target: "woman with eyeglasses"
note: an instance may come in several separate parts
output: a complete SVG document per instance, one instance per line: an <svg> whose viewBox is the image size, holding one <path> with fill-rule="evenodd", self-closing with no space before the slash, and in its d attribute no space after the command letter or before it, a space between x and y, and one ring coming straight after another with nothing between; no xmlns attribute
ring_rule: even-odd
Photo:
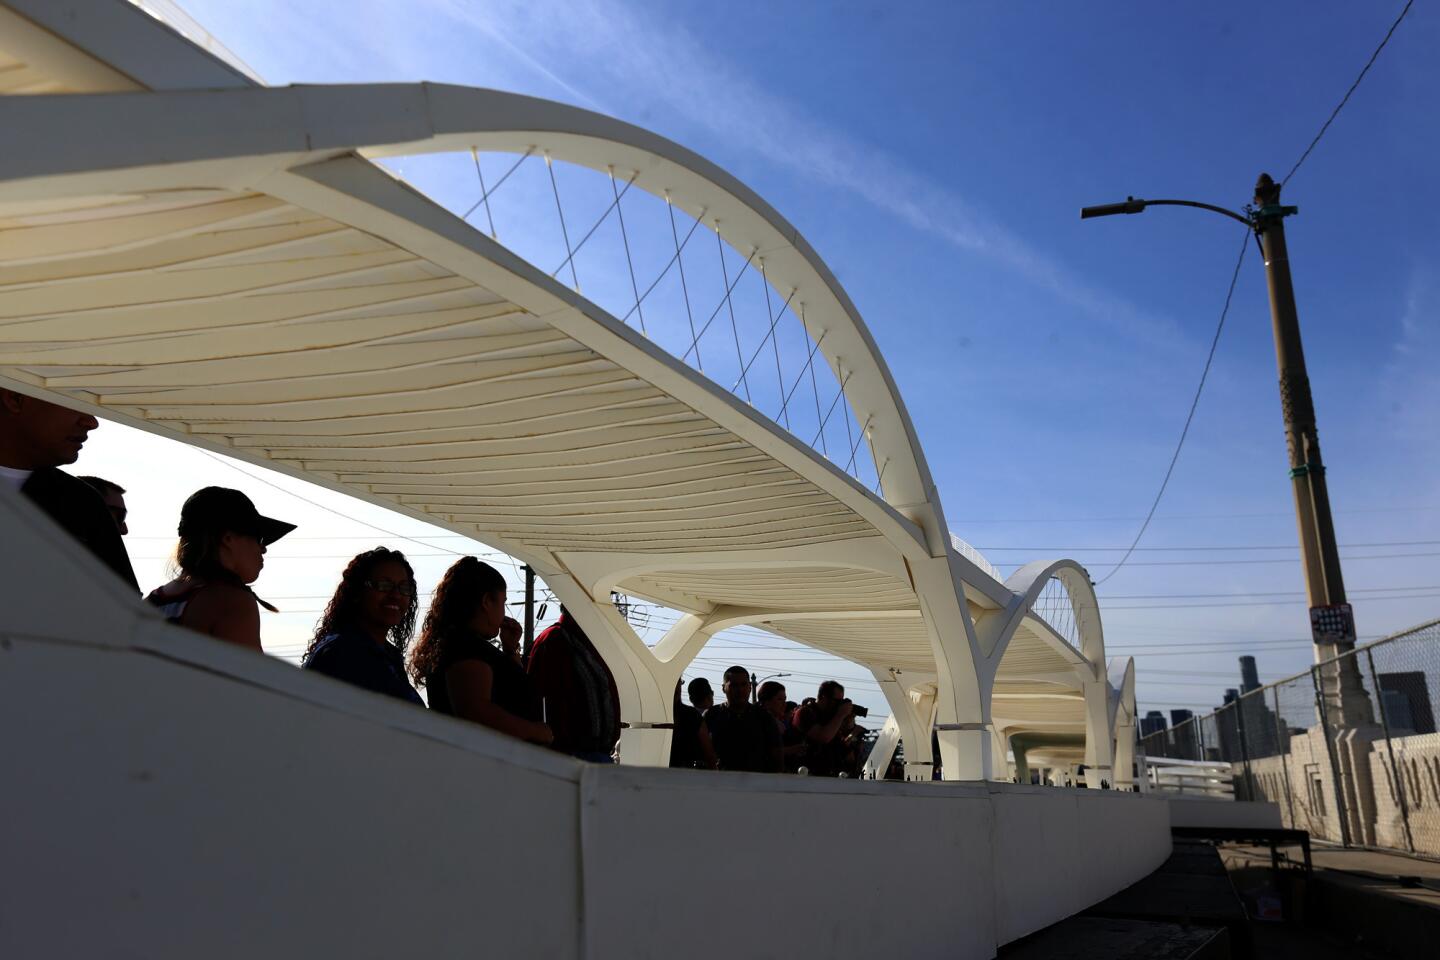
<svg viewBox="0 0 1440 960"><path fill-rule="evenodd" d="M547 745L553 741L553 732L543 721L543 707L512 649L518 640L519 626L505 615L506 582L497 570L476 558L465 556L450 567L436 588L420 637L411 653L410 672L416 683L426 687L430 709L481 724L532 743ZM493 640L505 633L504 650L496 647Z"/></svg>
<svg viewBox="0 0 1440 960"><path fill-rule="evenodd" d="M261 515L246 494L230 488L206 487L191 495L182 506L174 564L176 577L147 595L146 600L160 609L167 620L188 629L261 652L259 606L273 612L277 609L259 598L250 587L263 569L266 548L295 529L295 525Z"/></svg>
<svg viewBox="0 0 1440 960"><path fill-rule="evenodd" d="M413 633L417 608L416 585L412 569L402 552L379 547L354 557L343 572L341 581L323 614L301 664L304 669L312 670L372 691L423 706L422 699L406 679L404 665L405 650Z"/></svg>

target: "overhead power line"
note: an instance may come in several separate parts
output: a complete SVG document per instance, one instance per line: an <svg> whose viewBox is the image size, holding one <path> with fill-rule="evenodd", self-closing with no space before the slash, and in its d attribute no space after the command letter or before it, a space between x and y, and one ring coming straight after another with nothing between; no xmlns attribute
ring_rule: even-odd
<svg viewBox="0 0 1440 960"><path fill-rule="evenodd" d="M1192 423L1213 361L1233 297L1239 273L1249 247L1250 233L1249 228L1243 238L1224 302L1195 394L1173 454L1162 481L1148 512L1128 550L1110 572L1097 581L1097 585L1104 583L1114 576L1125 564L1138 545L1154 516L1172 476Z"/></svg>
<svg viewBox="0 0 1440 960"><path fill-rule="evenodd" d="M1198 405L1232 298L1239 272L1249 244L1251 230L1247 228L1217 327L1192 405L1167 471L1153 502L1130 547L1113 569L1096 583L1104 583L1124 567L1152 520L1174 470ZM1282 188L1298 170L1318 144L1359 85L1413 5L1413 0L1408 1L1364 67L1291 169L1281 181Z"/></svg>
<svg viewBox="0 0 1440 960"><path fill-rule="evenodd" d="M1271 564L1295 564L1298 560L1293 557L1280 557L1276 558L1252 559L1182 560L1131 561L1127 566L1217 566ZM1411 552L1407 553L1381 554L1342 557L1347 563L1359 561L1384 560L1440 556L1440 552ZM1026 563L1001 561L994 565L998 566L1022 567Z"/></svg>
<svg viewBox="0 0 1440 960"><path fill-rule="evenodd" d="M1268 545L1196 545L1140 547L1104 546L979 546L975 548L982 551L1015 551L1038 552L1052 551L1069 552L1097 552L1140 551L1163 552L1216 551L1286 550L1293 551L1300 549L1296 543ZM1338 544L1344 549L1362 549L1404 546L1440 546L1440 540L1421 540L1417 541L1391 541Z"/></svg>
<svg viewBox="0 0 1440 960"><path fill-rule="evenodd" d="M1307 601L1302 597L1289 600L1265 600L1249 601L1165 604L1129 605L1108 605L1103 608L1106 613L1118 611L1225 608L1276 605L1305 605ZM1367 603L1387 601L1440 598L1440 592L1429 592L1401 595L1364 597L1360 599Z"/></svg>
<svg viewBox="0 0 1440 960"><path fill-rule="evenodd" d="M1272 592L1238 593L1196 593L1162 594L1112 595L1099 597L1101 601L1118 600L1183 599L1238 599L1262 597L1297 597L1306 595L1304 591L1276 591ZM1416 586L1368 588L1353 588L1347 591L1351 594L1388 593L1440 590L1440 584Z"/></svg>
<svg viewBox="0 0 1440 960"><path fill-rule="evenodd" d="M1116 644L1106 643L1106 652L1129 651L1148 648L1157 649L1177 649L1189 647L1217 648L1227 646L1233 646L1242 652L1251 648L1300 644L1313 644L1313 639L1304 637L1294 637L1248 640L1217 637L1212 639L1198 638L1194 640L1171 641L1162 639L1146 641L1142 640ZM1360 636L1356 639L1363 641L1381 639L1382 634Z"/></svg>
<svg viewBox="0 0 1440 960"><path fill-rule="evenodd" d="M1412 7L1414 0L1407 0L1406 4L1354 81L1291 169L1281 181L1282 188L1291 179L1318 144L1340 112L1353 94Z"/></svg>
<svg viewBox="0 0 1440 960"><path fill-rule="evenodd" d="M461 552L427 543L413 537L383 528L373 523L356 518L289 489L251 471L245 469L227 459L202 448L196 448L199 453L256 481L279 491L291 497L351 522L357 523L389 536L408 541L432 549L441 550L450 555L463 556Z"/></svg>
<svg viewBox="0 0 1440 960"><path fill-rule="evenodd" d="M1036 523L1050 524L1071 523L1131 523L1144 519L1137 515L1113 517L1074 517L952 518L951 523L957 526L988 524L994 525ZM1264 512L1232 512L1185 514L1157 514L1156 520L1198 520L1285 518L1294 521L1293 511L1268 511ZM1440 505L1417 505L1398 507L1352 508L1331 511L1335 514L1412 513L1440 511Z"/></svg>
<svg viewBox="0 0 1440 960"><path fill-rule="evenodd" d="M1135 659L1145 659L1145 661L1151 661L1159 656L1212 656L1231 655L1242 651L1168 651L1160 653L1135 653ZM1136 674L1136 682L1143 678L1143 674ZM1296 652L1300 650L1300 645L1296 645ZM1283 651L1272 651L1278 653Z"/></svg>

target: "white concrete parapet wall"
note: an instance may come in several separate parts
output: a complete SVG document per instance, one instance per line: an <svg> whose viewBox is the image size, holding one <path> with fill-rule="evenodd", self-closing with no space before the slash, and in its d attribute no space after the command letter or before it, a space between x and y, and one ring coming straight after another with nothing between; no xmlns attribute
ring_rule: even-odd
<svg viewBox="0 0 1440 960"><path fill-rule="evenodd" d="M997 947L1103 899L1158 867L1171 849L1165 801L1114 792L960 783L891 783L583 765L481 728L418 710L164 624L8 490L0 490L0 517L7 548L0 557L0 751L9 772L0 807L6 833L0 869L0 956L345 956L478 955L572 958L733 955L737 936L746 956L992 957Z"/></svg>

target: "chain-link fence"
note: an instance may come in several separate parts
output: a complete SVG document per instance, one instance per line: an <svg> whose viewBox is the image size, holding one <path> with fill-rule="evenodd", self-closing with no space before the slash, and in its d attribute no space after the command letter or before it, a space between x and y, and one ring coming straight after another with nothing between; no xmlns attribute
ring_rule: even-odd
<svg viewBox="0 0 1440 960"><path fill-rule="evenodd" d="M1434 620L1321 663L1302 674L1245 693L1213 713L1140 738L1144 757L1230 765L1235 799L1276 802L1286 826L1305 829L1314 837L1350 845L1391 849L1440 858L1440 733L1435 722L1440 710L1440 620Z"/></svg>

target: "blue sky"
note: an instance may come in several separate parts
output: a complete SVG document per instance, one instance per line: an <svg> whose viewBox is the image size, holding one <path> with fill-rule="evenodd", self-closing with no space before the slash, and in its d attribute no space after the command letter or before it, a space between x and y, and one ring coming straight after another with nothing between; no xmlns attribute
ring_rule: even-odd
<svg viewBox="0 0 1440 960"><path fill-rule="evenodd" d="M1175 209L1081 223L1079 206L1134 196L1196 198L1239 209L1260 172L1285 174L1363 65L1402 3L1231 3L830 3L460 2L186 2L185 9L270 83L438 80L529 93L610 113L679 141L737 175L789 218L828 262L866 319L901 388L940 487L952 528L1002 566L1051 555L1075 556L1101 577L1135 533L1167 465L1205 357L1241 238L1240 226L1215 216ZM1351 545L1346 572L1361 635L1376 636L1440 614L1440 377L1440 248L1440 129L1431 119L1440 89L1440 12L1417 4L1344 112L1284 192L1302 211L1286 225L1340 541ZM1101 587L1109 649L1137 654L1141 709L1210 705L1239 678L1234 658L1255 640L1263 679L1302 670L1311 657L1296 551L1251 549L1295 542L1262 263L1248 253L1205 394L1168 495L1133 562ZM368 537L371 533L266 488L279 510L306 510L313 536ZM99 434L80 467L124 469L126 452ZM778 670L821 671L821 657L762 651ZM195 459L195 480L220 483L225 468ZM361 509L368 520L410 533L420 526ZM317 555L348 552L349 541L306 541ZM721 663L745 652L720 640L705 656ZM145 532L164 534L160 497Z"/></svg>

